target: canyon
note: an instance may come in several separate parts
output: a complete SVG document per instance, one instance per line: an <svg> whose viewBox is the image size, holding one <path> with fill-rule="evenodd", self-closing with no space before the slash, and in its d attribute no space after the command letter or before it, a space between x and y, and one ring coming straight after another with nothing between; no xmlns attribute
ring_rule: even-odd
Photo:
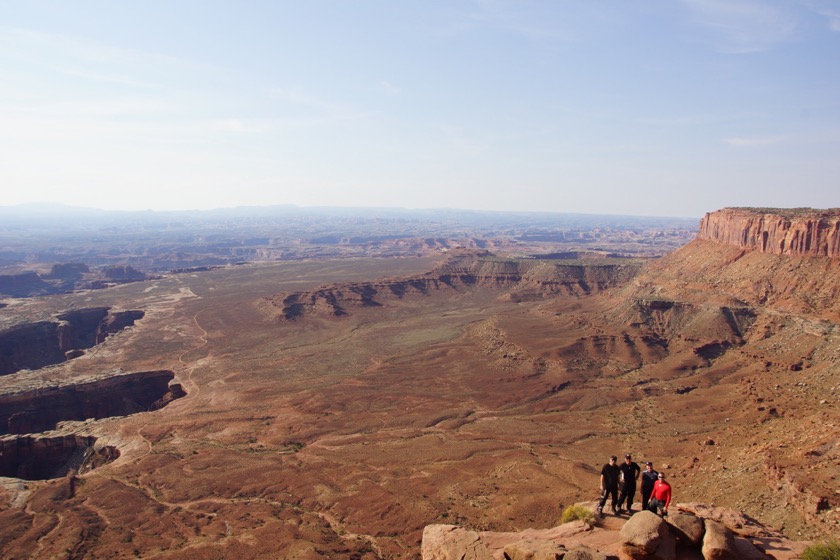
<svg viewBox="0 0 840 560"><path fill-rule="evenodd" d="M108 306L73 310L58 314L48 320L14 324L0 331L0 376L16 372L22 369L36 369L80 356L88 349L103 341L106 337L133 325L135 321L143 317L143 312L135 310L112 311Z"/></svg>
<svg viewBox="0 0 840 560"><path fill-rule="evenodd" d="M243 264L160 275L99 290L4 300L4 329L50 321L71 309L136 310L132 326L103 337L78 357L0 376L0 408L6 416L3 445L21 449L48 449L50 437L74 442L50 464L80 469L67 475L52 465L21 485L14 476L0 479L0 536L5 554L79 557L208 558L419 558L424 527L447 524L478 532L514 532L556 527L564 506L596 498L599 468L609 455L631 452L637 461L650 460L670 475L677 503L701 502L736 509L796 541L840 536L839 475L840 261L835 253L838 210L734 209L714 211L701 220L695 239L658 258L546 246L542 254L499 240L470 246L439 244L417 256L332 258ZM71 386L76 394L114 394L114 401L137 400L141 405L110 408L93 396L87 413L68 411L42 425L33 422L45 412L15 413ZM31 474L17 459L3 473ZM45 401L44 410L67 409L58 401Z"/></svg>
<svg viewBox="0 0 840 560"><path fill-rule="evenodd" d="M185 396L183 389L178 383L170 383L174 377L174 372L163 370L113 374L86 382L43 386L0 394L0 434L24 434L54 430L62 421L94 419L121 416L161 408L173 400Z"/></svg>

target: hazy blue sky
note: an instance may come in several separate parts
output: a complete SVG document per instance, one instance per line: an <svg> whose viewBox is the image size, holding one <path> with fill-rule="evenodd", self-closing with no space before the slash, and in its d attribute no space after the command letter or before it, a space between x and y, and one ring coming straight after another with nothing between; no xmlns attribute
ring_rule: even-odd
<svg viewBox="0 0 840 560"><path fill-rule="evenodd" d="M269 204L528 210L693 217L726 206L840 207L840 0L662 0L496 1L362 0L356 1L0 0L0 205L47 201L111 209L190 209Z"/></svg>

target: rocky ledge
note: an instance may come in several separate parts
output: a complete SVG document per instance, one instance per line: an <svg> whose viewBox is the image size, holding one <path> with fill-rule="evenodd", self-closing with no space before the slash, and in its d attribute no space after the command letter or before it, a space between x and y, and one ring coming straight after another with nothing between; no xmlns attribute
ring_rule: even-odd
<svg viewBox="0 0 840 560"><path fill-rule="evenodd" d="M840 258L840 208L824 210L807 208L785 209L755 208L725 208L708 214L701 220L697 238L703 240L710 240L750 250L773 254Z"/></svg>
<svg viewBox="0 0 840 560"><path fill-rule="evenodd" d="M712 560L732 559L755 560L792 560L799 557L808 543L792 541L736 511L694 503L676 504L673 512L665 519L647 511L638 512L630 517L608 516L591 524L584 521L574 521L549 529L529 529L515 533L479 532L452 525L430 525L424 529L422 544L422 560ZM594 509L594 503L580 505Z"/></svg>

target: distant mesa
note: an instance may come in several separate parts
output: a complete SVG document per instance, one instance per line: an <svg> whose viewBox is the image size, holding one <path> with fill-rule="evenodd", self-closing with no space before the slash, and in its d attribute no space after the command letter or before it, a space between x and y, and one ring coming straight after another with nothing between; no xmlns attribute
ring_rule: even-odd
<svg viewBox="0 0 840 560"><path fill-rule="evenodd" d="M89 267L83 263L67 263L63 264L55 264L52 266L50 274L44 277L49 279L76 280L80 279L86 273L90 273Z"/></svg>
<svg viewBox="0 0 840 560"><path fill-rule="evenodd" d="M91 272L88 266L83 263L65 263L63 264L54 264L49 274L41 275L34 271L30 271L12 274L0 275L0 296L22 298L43 296L72 291L78 289L102 289L117 284L142 281L148 279L146 274L129 266L122 265L105 267L101 271Z"/></svg>
<svg viewBox="0 0 840 560"><path fill-rule="evenodd" d="M375 282L354 283L326 286L310 291L278 295L267 299L272 305L281 309L283 318L293 320L307 315L340 317L348 314L352 308L380 307L389 300L415 296L424 296L442 290L461 290L477 287L487 287L506 291L504 296L514 301L532 300L558 294L578 296L586 295L625 284L640 270L643 261L636 259L608 259L600 255L590 260L573 261L568 257L542 259L530 258L520 259L499 257L488 251L463 249L452 251L446 262L429 273L408 278L388 279Z"/></svg>
<svg viewBox="0 0 840 560"><path fill-rule="evenodd" d="M16 274L4 275L0 275L0 295L4 295L10 297L30 297L48 295L58 293L62 291L58 286L45 282L35 271Z"/></svg>
<svg viewBox="0 0 840 560"><path fill-rule="evenodd" d="M697 238L703 240L712 240L745 249L780 255L825 257L840 257L840 209L821 210L808 208L788 209L748 208L724 208L724 209L706 214L701 221Z"/></svg>
<svg viewBox="0 0 840 560"><path fill-rule="evenodd" d="M133 325L144 316L144 312L137 310L113 311L108 307L96 307L70 311L59 314L50 320L19 324L0 331L0 375L10 374L25 369L35 369L63 362L83 354L82 350L91 348L104 341L107 337Z"/></svg>
<svg viewBox="0 0 840 560"><path fill-rule="evenodd" d="M130 266L110 266L103 269L103 273L106 279L117 282L129 282L142 281L146 279L146 275Z"/></svg>

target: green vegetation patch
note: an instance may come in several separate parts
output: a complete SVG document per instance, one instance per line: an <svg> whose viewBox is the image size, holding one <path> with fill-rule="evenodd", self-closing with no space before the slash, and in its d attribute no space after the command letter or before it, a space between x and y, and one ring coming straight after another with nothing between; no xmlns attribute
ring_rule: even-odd
<svg viewBox="0 0 840 560"><path fill-rule="evenodd" d="M568 523L573 521L580 520L592 525L595 520L593 512L584 506L580 505L570 505L565 508L561 515L560 523Z"/></svg>
<svg viewBox="0 0 840 560"><path fill-rule="evenodd" d="M840 542L835 541L831 541L826 543L812 545L806 548L802 553L801 560L840 560Z"/></svg>

